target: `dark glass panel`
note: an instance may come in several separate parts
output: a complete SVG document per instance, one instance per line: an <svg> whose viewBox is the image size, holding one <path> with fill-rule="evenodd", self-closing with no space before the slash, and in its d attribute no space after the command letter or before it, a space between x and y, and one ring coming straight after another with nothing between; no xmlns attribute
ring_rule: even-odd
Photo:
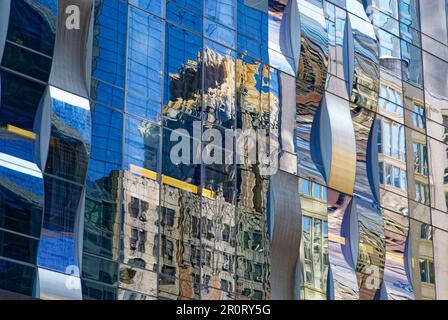
<svg viewBox="0 0 448 320"><path fill-rule="evenodd" d="M98 201L86 198L86 202L84 224L84 251L111 259L115 259L116 258L119 245L118 225L119 221L118 220L119 208L118 204L102 201Z"/></svg>
<svg viewBox="0 0 448 320"><path fill-rule="evenodd" d="M185 7L176 4L176 1L167 0L166 5L166 19L176 24L186 28L196 33L201 34L202 32L202 20L200 16L197 15L201 13L197 11L190 11L191 7L187 3Z"/></svg>
<svg viewBox="0 0 448 320"><path fill-rule="evenodd" d="M88 255L83 255L83 264L82 277L87 279L105 283L105 284L114 285L117 283L118 277L118 267L117 263Z"/></svg>
<svg viewBox="0 0 448 320"><path fill-rule="evenodd" d="M3 58L2 64L6 67L20 73L22 73L42 81L47 82L50 75L52 60L46 57L34 52L28 50L10 43L6 43Z"/></svg>
<svg viewBox="0 0 448 320"><path fill-rule="evenodd" d="M36 274L36 269L31 267L7 261L0 259L0 288L8 291L12 291L18 293L30 296L33 294L34 285Z"/></svg>
<svg viewBox="0 0 448 320"><path fill-rule="evenodd" d="M36 111L38 109L40 101L45 90L45 86L33 82L7 72L0 72L1 91L0 118L0 122L10 124L25 130L33 131Z"/></svg>
<svg viewBox="0 0 448 320"><path fill-rule="evenodd" d="M39 237L41 229L43 209L44 193L43 178L29 175L0 166L0 228L3 228L36 237Z"/></svg>
<svg viewBox="0 0 448 320"><path fill-rule="evenodd" d="M49 0L13 0L11 4L10 18L7 39L11 41L52 57L54 47L56 24L56 17L58 12L57 1Z"/></svg>
<svg viewBox="0 0 448 320"><path fill-rule="evenodd" d="M99 284L94 282L83 280L82 285L83 299L86 300L117 300L117 288L112 287Z"/></svg>
<svg viewBox="0 0 448 320"><path fill-rule="evenodd" d="M25 237L14 234L8 232L0 231L0 256L33 264L36 262L38 242L38 240Z"/></svg>

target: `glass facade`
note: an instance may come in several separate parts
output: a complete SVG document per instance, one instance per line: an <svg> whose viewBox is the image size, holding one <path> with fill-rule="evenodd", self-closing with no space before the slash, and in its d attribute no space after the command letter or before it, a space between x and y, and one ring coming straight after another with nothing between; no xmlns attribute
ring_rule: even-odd
<svg viewBox="0 0 448 320"><path fill-rule="evenodd" d="M443 0L221 0L1 0L0 17L0 289L40 299L129 300L169 299L174 300L395 300L448 299L448 80L448 4ZM68 29L66 7L73 4L81 11L79 28Z"/></svg>

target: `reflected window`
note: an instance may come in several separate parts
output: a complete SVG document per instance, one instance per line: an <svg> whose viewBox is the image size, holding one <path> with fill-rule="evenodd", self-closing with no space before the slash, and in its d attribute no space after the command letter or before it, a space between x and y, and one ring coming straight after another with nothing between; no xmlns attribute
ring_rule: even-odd
<svg viewBox="0 0 448 320"><path fill-rule="evenodd" d="M303 195L311 196L311 182L308 180L304 179L300 179L300 193Z"/></svg>
<svg viewBox="0 0 448 320"><path fill-rule="evenodd" d="M329 265L328 248L328 223L318 218L303 216L302 225L302 234L304 253L304 264L303 269L305 286L310 289L316 290L321 292L325 291L327 284L327 277Z"/></svg>
<svg viewBox="0 0 448 320"><path fill-rule="evenodd" d="M427 146L418 143L414 143L413 145L414 163L414 169L415 173L416 173L426 176L428 175L427 154Z"/></svg>
<svg viewBox="0 0 448 320"><path fill-rule="evenodd" d="M405 128L402 124L394 123L387 121L383 121L383 135L381 141L383 147L382 151L384 155L400 160L405 160L406 153L405 142Z"/></svg>
<svg viewBox="0 0 448 320"><path fill-rule="evenodd" d="M432 230L432 226L422 223L421 226L420 239L432 241L433 239Z"/></svg>
<svg viewBox="0 0 448 320"><path fill-rule="evenodd" d="M327 188L321 185L306 179L299 179L299 183L300 189L299 193L302 195L311 197L321 201L326 202L327 198Z"/></svg>
<svg viewBox="0 0 448 320"><path fill-rule="evenodd" d="M399 168L389 164L384 164L385 168L386 169L381 171L385 173L385 177L381 177L381 181L385 181L386 185L392 186L400 189L404 191L408 190L407 189L407 179L406 170Z"/></svg>
<svg viewBox="0 0 448 320"><path fill-rule="evenodd" d="M162 254L165 259L168 259L168 261L173 261L174 253L174 246L173 241L172 241L168 239L164 236L162 236Z"/></svg>
<svg viewBox="0 0 448 320"><path fill-rule="evenodd" d="M131 229L130 244L130 250L133 252L145 253L146 232L145 230L133 228Z"/></svg>
<svg viewBox="0 0 448 320"><path fill-rule="evenodd" d="M402 40L401 42L402 62L402 71L403 79L421 88L423 85L423 69L422 54L421 49L417 47L406 41Z"/></svg>
<svg viewBox="0 0 448 320"><path fill-rule="evenodd" d="M434 265L433 261L426 259L419 259L420 273L420 278L421 282L429 284L435 284L435 280Z"/></svg>
<svg viewBox="0 0 448 320"><path fill-rule="evenodd" d="M429 202L429 189L427 185L423 183L416 182L415 184L415 188L416 196L415 201L416 201L423 204L428 204Z"/></svg>
<svg viewBox="0 0 448 320"><path fill-rule="evenodd" d="M424 130L426 127L426 115L425 108L422 106L416 104L415 103L413 107L414 111L412 114L412 120L414 127L420 129Z"/></svg>
<svg viewBox="0 0 448 320"><path fill-rule="evenodd" d="M129 210L131 214L131 216L138 219L143 222L147 220L147 216L146 218L148 212L149 206L148 202L139 199L134 197L131 197L131 201L129 204Z"/></svg>
<svg viewBox="0 0 448 320"><path fill-rule="evenodd" d="M164 207L162 207L162 220L161 222L163 226L167 226L172 227L174 226L175 218L175 211L172 209Z"/></svg>

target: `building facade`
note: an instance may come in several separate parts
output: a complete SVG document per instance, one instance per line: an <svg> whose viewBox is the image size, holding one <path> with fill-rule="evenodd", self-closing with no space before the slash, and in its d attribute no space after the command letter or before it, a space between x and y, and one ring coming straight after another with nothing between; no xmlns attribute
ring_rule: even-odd
<svg viewBox="0 0 448 320"><path fill-rule="evenodd" d="M399 300L448 299L448 22L447 0L49 0L1 0L0 5L0 295L42 299L129 300L167 299L196 300ZM255 131L258 143L246 138L239 144L239 132ZM182 141L182 161L173 161L173 152ZM268 158L251 161L254 149ZM213 158L222 155L221 161L208 161L203 154Z"/></svg>

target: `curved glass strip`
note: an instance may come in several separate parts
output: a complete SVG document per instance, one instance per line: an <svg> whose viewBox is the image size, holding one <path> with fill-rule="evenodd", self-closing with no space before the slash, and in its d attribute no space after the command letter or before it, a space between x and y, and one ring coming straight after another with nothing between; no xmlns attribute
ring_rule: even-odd
<svg viewBox="0 0 448 320"><path fill-rule="evenodd" d="M45 172L80 184L84 183L86 178L88 163L90 156L91 132L91 117L89 101L50 86L51 108L51 134L49 151L47 159Z"/></svg>
<svg viewBox="0 0 448 320"><path fill-rule="evenodd" d="M49 83L52 85L82 97L89 98L89 88L91 84L89 72L91 68L90 64L91 58L87 55L92 53L91 41L89 41L93 35L93 24L90 23L93 9L94 0L58 0L60 5L58 9L57 30L55 41L55 46L51 72ZM67 26L68 23L66 9L73 5L77 7L80 13L77 18L79 26L75 26L75 30Z"/></svg>
<svg viewBox="0 0 448 320"><path fill-rule="evenodd" d="M78 238L79 213L81 206L82 189L80 186L57 179L45 176L45 210L38 256L37 262L38 266L50 270L70 274L74 276L79 276Z"/></svg>
<svg viewBox="0 0 448 320"><path fill-rule="evenodd" d="M351 95L351 101L359 105L370 109L376 111L378 107L379 81L380 77L379 68L379 50L378 43L373 26L367 17L361 3L352 0L354 8L356 8L358 16L352 14L348 14L351 29L351 33L353 44L354 57L353 66L353 89ZM349 63L346 67L351 67Z"/></svg>
<svg viewBox="0 0 448 320"><path fill-rule="evenodd" d="M297 74L298 65L300 54L300 17L298 4L296 0L276 0L274 1L269 1L269 61L271 66L294 76Z"/></svg>
<svg viewBox="0 0 448 320"><path fill-rule="evenodd" d="M323 102L320 116L319 131L320 145L325 173L325 177L329 188L348 194L352 194L355 186L356 162L356 152L355 135L351 118L348 100L347 101L332 94L327 93Z"/></svg>
<svg viewBox="0 0 448 320"><path fill-rule="evenodd" d="M407 250L410 250L407 244L409 236L410 223L408 218L404 216L396 214L390 211L386 210L384 211L385 223L386 249L384 279L382 290L382 298L389 300L413 300L414 296L413 289L407 273Z"/></svg>
<svg viewBox="0 0 448 320"><path fill-rule="evenodd" d="M376 115L370 111L357 105L352 105L352 114L355 131L357 150L357 170L354 194L354 200L352 204L352 211L358 222L358 229L359 249L357 253L357 272L360 289L360 299L372 300L379 297L379 291L383 276L384 268L384 224L381 210L379 204L379 185L377 182L378 163L379 159L378 154L378 128L375 119Z"/></svg>
<svg viewBox="0 0 448 320"><path fill-rule="evenodd" d="M50 144L45 173L50 174L45 176L45 212L38 258L38 265L50 270L79 276L78 240L80 236L79 226L84 210L83 189L81 185L85 183L90 154L91 132L91 120L90 105L88 100L59 89L49 86L49 92L51 109L51 127Z"/></svg>
<svg viewBox="0 0 448 320"><path fill-rule="evenodd" d="M306 178L312 178L321 184L325 184L325 180L322 175L323 169L320 157L320 149L318 136L319 116L317 116L320 104L322 100L327 78L328 53L328 39L324 14L322 8L303 0L299 4L301 27L302 42L299 67L296 83L297 97L297 140L298 166L299 176Z"/></svg>
<svg viewBox="0 0 448 320"><path fill-rule="evenodd" d="M352 197L329 189L328 196L328 230L329 262L330 266L329 289L327 294L330 299L339 300L359 300L360 295L352 252L351 244L352 230L350 220L351 220L350 205Z"/></svg>

